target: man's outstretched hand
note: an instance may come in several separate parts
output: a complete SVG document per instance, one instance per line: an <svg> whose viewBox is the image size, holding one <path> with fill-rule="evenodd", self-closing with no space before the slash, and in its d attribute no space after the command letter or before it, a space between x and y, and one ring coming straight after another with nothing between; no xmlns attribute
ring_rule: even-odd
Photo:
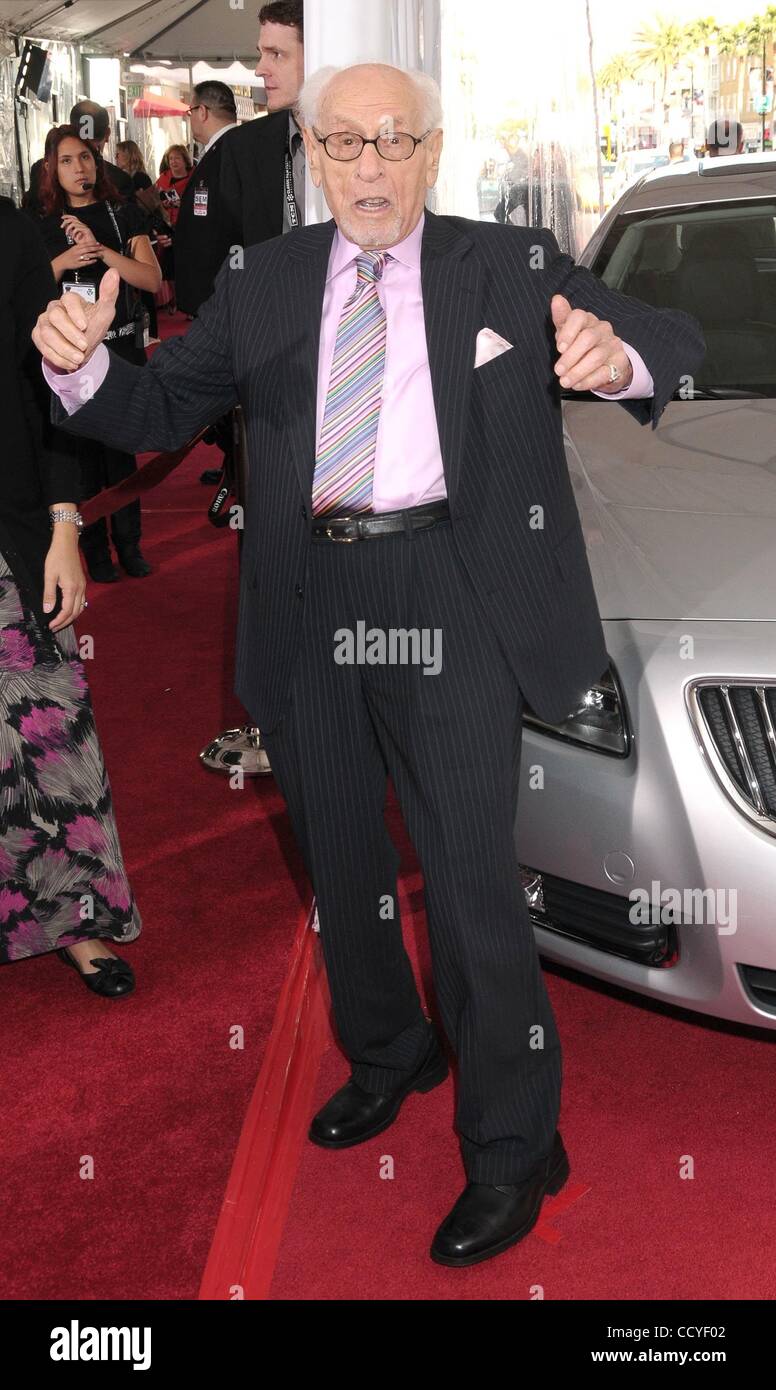
<svg viewBox="0 0 776 1390"><path fill-rule="evenodd" d="M555 364L555 372L564 388L582 391L592 390L615 393L629 387L633 374L632 365L620 339L615 335L611 324L582 309L574 309L563 295L557 294L551 298L551 312L556 334L556 345L561 355ZM610 382L609 363L619 368L620 376L615 382Z"/></svg>
<svg viewBox="0 0 776 1390"><path fill-rule="evenodd" d="M79 369L87 362L110 328L115 315L120 279L117 270L109 270L100 281L98 301L90 305L80 294L71 291L51 302L40 315L32 334L33 341L44 359L53 367L69 372Z"/></svg>

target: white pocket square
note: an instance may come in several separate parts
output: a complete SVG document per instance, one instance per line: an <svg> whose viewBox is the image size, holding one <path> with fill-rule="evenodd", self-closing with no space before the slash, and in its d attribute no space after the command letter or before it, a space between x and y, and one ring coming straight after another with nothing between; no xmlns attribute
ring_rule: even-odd
<svg viewBox="0 0 776 1390"><path fill-rule="evenodd" d="M480 366L507 351L512 349L513 345L489 328L484 328L477 334L476 347L475 369Z"/></svg>

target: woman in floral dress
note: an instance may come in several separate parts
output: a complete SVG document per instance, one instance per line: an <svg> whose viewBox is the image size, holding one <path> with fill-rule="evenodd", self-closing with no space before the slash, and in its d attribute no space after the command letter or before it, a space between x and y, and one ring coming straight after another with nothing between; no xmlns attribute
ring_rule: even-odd
<svg viewBox="0 0 776 1390"><path fill-rule="evenodd" d="M0 386L5 449L0 467L0 964L55 951L63 962L75 968L90 991L111 998L125 996L135 987L132 967L111 950L109 942L129 943L140 934L141 922L124 869L106 773L72 623L86 605L76 522L66 519L50 520L49 511L74 514L81 494L77 454L67 439L49 426L47 392L29 336L38 314L56 293L49 257L37 229L6 200L0 200Z"/></svg>

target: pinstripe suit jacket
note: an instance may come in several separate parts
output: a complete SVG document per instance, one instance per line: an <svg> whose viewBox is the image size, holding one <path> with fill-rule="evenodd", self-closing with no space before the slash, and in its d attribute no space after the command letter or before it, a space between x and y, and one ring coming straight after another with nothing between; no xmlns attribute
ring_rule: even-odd
<svg viewBox="0 0 776 1390"><path fill-rule="evenodd" d="M684 372L695 373L706 349L696 321L679 311L657 310L608 288L560 251L551 233L427 213L422 245L421 273L428 352L446 483L457 551L528 702L540 717L555 723L567 715L608 665L605 644L564 451L550 299L555 292L612 323L616 333L640 353L655 380L654 397L635 407L654 427ZM271 732L284 712L299 644L310 542L319 340L326 272L335 226L330 220L247 249L242 271L222 265L213 294L186 336L166 343L143 370L112 356L107 377L93 399L67 420L56 402L55 421L131 452L174 448L239 401L245 414L250 472L241 565L236 692L259 725ZM476 335L485 326L512 342L514 349L474 369ZM605 411L618 406L601 402L602 425Z"/></svg>

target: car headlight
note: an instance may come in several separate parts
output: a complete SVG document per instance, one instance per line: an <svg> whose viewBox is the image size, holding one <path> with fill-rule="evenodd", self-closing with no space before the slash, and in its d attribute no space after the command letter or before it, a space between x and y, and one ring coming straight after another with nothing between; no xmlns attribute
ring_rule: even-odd
<svg viewBox="0 0 776 1390"><path fill-rule="evenodd" d="M614 668L610 667L603 677L587 691L580 706L558 725L551 725L538 718L527 705L524 711L524 723L539 732L613 756L623 757L629 754L631 741L624 700Z"/></svg>

